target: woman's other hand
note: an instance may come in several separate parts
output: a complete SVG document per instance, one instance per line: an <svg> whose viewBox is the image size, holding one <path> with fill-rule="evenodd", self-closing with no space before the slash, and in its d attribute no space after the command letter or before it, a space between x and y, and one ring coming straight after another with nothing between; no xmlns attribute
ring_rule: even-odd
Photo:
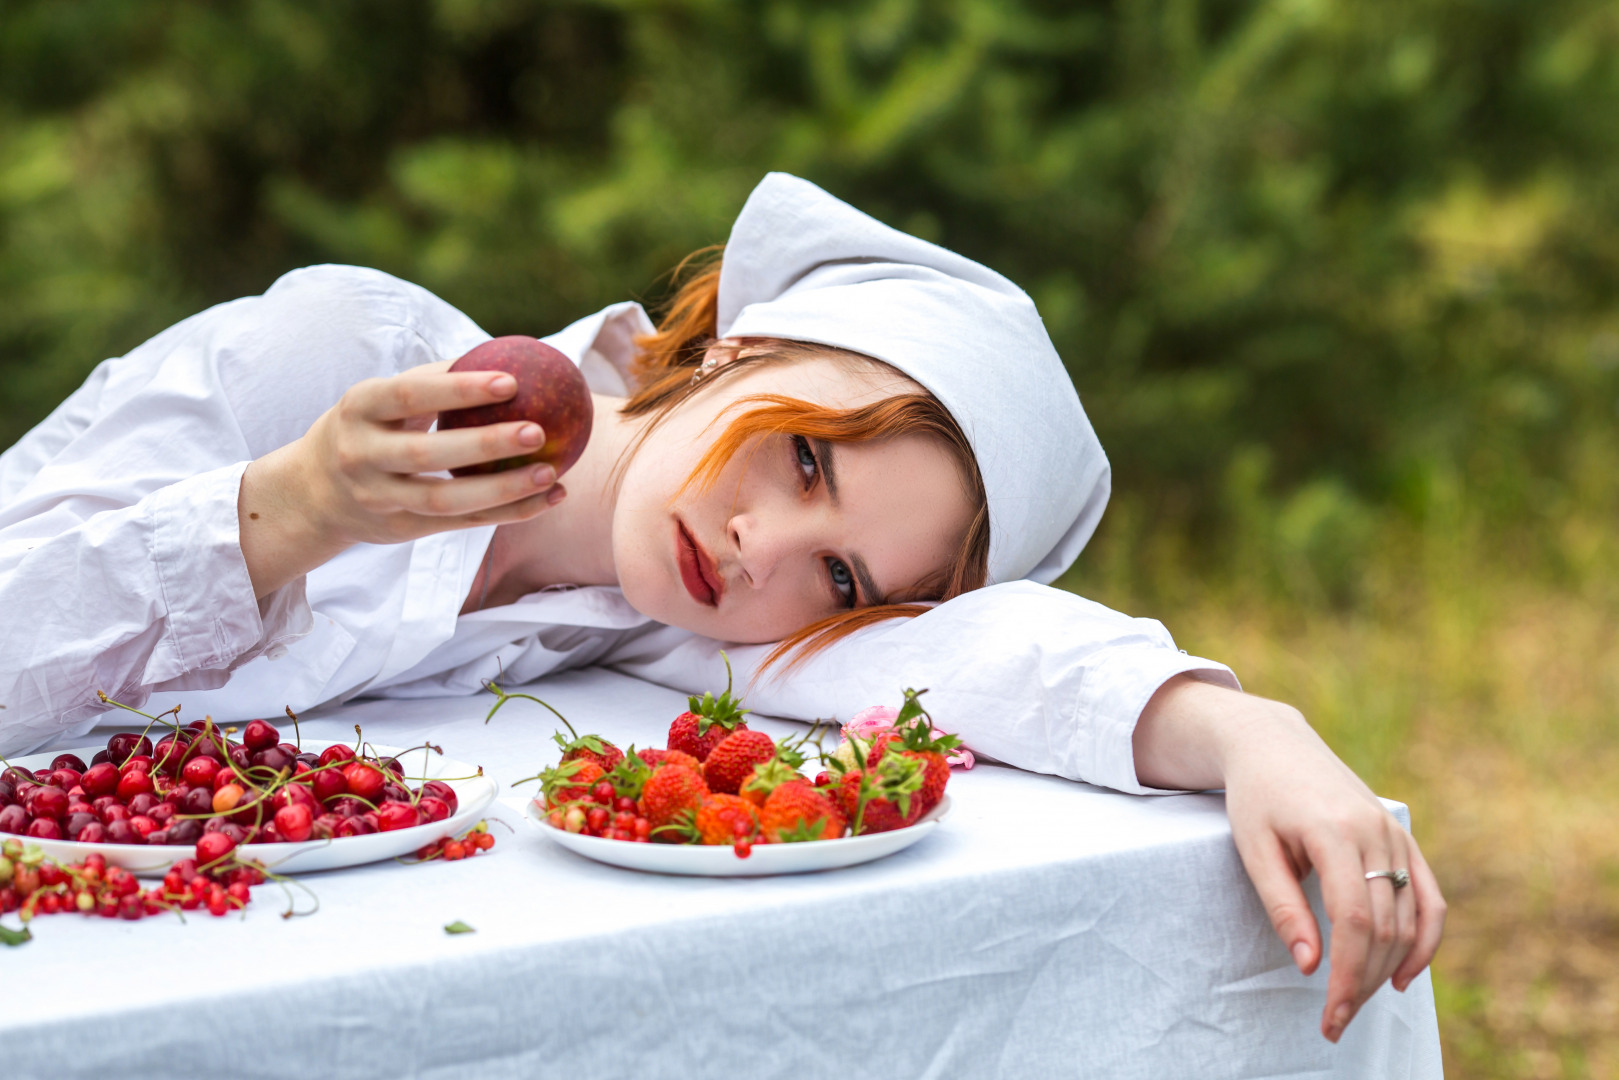
<svg viewBox="0 0 1619 1080"><path fill-rule="evenodd" d="M496 403L514 396L516 380L504 373L449 372L447 361L414 368L393 377L368 379L351 387L301 438L251 463L243 476L238 505L242 549L257 597L265 596L357 543L397 543L452 529L525 520L537 515L564 495L551 466L543 464L456 479L432 475L465 465L530 453L545 441L538 424L519 422L428 432L440 411Z"/></svg>
<svg viewBox="0 0 1619 1080"><path fill-rule="evenodd" d="M1325 911L1333 927L1327 1000L1320 1027L1324 1036L1335 1043L1359 1008L1388 979L1402 992L1432 960L1442 936L1446 907L1437 883L1414 840L1292 707L1181 676L1164 684L1143 712L1135 732L1135 758L1139 782L1154 787L1193 789L1224 788L1235 844L1277 933L1304 975L1316 970L1322 958L1322 935L1300 883L1313 868L1320 880ZM1407 869L1411 885L1397 890L1388 878L1365 878L1368 871Z"/></svg>

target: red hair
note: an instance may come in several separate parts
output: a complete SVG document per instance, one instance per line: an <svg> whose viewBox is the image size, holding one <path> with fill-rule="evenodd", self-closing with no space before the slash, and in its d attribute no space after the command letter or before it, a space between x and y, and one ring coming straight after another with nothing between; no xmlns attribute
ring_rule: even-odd
<svg viewBox="0 0 1619 1080"><path fill-rule="evenodd" d="M854 443L924 434L943 444L962 473L973 508L973 517L949 566L914 586L906 600L837 613L791 633L766 657L765 668L792 653L789 669L830 644L866 626L895 617L914 617L929 609L926 602L946 600L983 585L987 577L989 530L987 497L971 446L958 424L938 400L918 386L918 390L852 409L833 409L795 398L769 394L745 397L731 407L752 406L734 417L700 460L685 485L710 486L735 454L755 438L778 433L841 443ZM754 364L829 357L849 363L887 367L871 357L827 346L792 341L768 341L697 381L693 378L716 334L721 248L708 248L685 259L676 270L676 277L690 275L677 291L654 333L635 339L640 351L634 364L639 386L620 411L627 416L652 416L642 439L672 410L703 387Z"/></svg>

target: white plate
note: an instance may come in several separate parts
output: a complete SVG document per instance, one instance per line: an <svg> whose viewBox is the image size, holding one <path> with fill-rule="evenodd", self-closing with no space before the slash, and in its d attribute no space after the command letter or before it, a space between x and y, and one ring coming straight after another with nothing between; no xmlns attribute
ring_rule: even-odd
<svg viewBox="0 0 1619 1080"><path fill-rule="evenodd" d="M600 862L631 869L666 874L724 877L805 873L851 866L888 856L919 842L932 832L951 807L948 793L929 813L907 828L833 840L754 845L746 858L738 857L730 846L656 844L629 842L566 832L549 825L542 807L530 799L524 816L552 841L571 851Z"/></svg>
<svg viewBox="0 0 1619 1080"><path fill-rule="evenodd" d="M488 776L474 777L479 768L417 749L408 752L392 747L370 744L370 750L379 757L399 756L408 776L473 778L444 780L456 793L459 809L445 820L394 831L327 840L245 844L237 849L245 858L257 859L277 873L304 873L354 866L410 854L438 839L466 830L481 817L497 793L495 782ZM26 844L35 844L55 860L77 862L97 851L112 865L117 865L143 876L161 876L176 861L194 855L194 845L143 845L79 842L15 836ZM87 762L104 744L13 759L9 763L31 771L47 767L60 753L73 753ZM305 749L317 753L335 742L311 739ZM16 834L0 834L0 839L10 839Z"/></svg>

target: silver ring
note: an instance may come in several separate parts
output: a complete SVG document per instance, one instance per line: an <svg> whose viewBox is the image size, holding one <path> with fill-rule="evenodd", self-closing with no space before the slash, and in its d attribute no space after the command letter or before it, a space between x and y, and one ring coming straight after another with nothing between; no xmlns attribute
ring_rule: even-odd
<svg viewBox="0 0 1619 1080"><path fill-rule="evenodd" d="M1410 876L1408 871L1404 869L1395 869L1393 870L1373 871L1365 873L1365 879L1369 881L1380 878L1388 878L1392 883L1396 891L1410 885Z"/></svg>

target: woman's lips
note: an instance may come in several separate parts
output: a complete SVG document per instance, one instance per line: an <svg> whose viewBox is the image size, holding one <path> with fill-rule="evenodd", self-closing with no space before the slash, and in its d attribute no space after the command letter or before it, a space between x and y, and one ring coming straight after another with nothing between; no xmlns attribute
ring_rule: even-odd
<svg viewBox="0 0 1619 1080"><path fill-rule="evenodd" d="M677 521L677 558L683 583L690 594L696 601L706 606L716 607L724 591L723 583L716 571L712 559L702 549L682 523Z"/></svg>

